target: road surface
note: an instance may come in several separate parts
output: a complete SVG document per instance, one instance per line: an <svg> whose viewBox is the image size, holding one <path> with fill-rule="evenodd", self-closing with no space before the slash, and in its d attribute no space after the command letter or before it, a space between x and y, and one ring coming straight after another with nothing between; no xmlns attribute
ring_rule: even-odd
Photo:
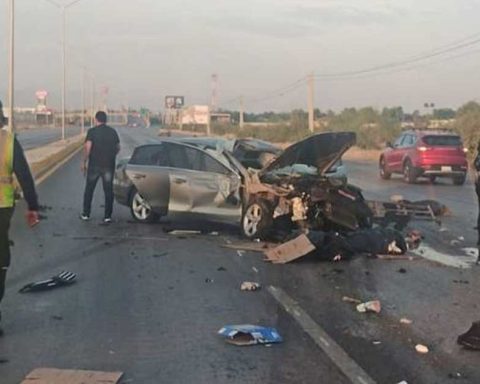
<svg viewBox="0 0 480 384"><path fill-rule="evenodd" d="M97 190L91 222L79 221L84 181L79 171L80 157L76 156L41 185L38 190L46 218L34 230L28 230L23 221L24 204L19 204L12 225L13 259L3 311L6 336L0 340L0 375L2 384L16 384L31 370L37 367L75 368L126 372L122 383L368 383L451 383L450 375L460 373L465 383L480 383L477 353L465 351L455 345L456 336L478 318L478 269L449 267L423 259L398 262L364 258L333 264L307 258L285 265L266 265L260 254L223 248L225 244L240 241L238 226L164 218L156 225L142 225L132 221L128 208L115 205L114 223L108 226L100 225L103 214L101 189ZM383 198L400 193L411 199L433 197L451 206L454 216L445 219L442 232L432 223L420 224L430 244L445 252L451 251L448 239L465 232L464 246L474 244L472 226L476 212L471 203L472 186L455 187L444 184L407 186L398 180L379 183L374 163L348 163L350 179L365 187L365 194ZM225 343L216 333L223 325L246 323L276 327L284 339L283 343L270 346L236 347ZM63 269L78 273L78 282L72 286L44 293L30 294L16 293L24 284L49 277ZM120 129L123 156L128 156L135 144L156 141L156 131L143 129ZM344 295L366 299L379 298L384 307L380 315L358 314L352 305L341 301ZM242 281L259 281L264 288L256 292L243 292L238 289ZM202 229L204 234L171 235L166 229ZM429 346L430 354L420 356L413 348L417 342ZM413 319L412 326L400 325L401 316ZM367 381L357 377L366 373Z"/></svg>
<svg viewBox="0 0 480 384"><path fill-rule="evenodd" d="M38 128L26 130L22 130L17 133L17 137L20 142L25 150L26 150L46 145L55 141L61 140L62 135L61 128L57 127L58 128ZM80 134L82 128L78 127L67 127L65 131L65 137L68 138Z"/></svg>

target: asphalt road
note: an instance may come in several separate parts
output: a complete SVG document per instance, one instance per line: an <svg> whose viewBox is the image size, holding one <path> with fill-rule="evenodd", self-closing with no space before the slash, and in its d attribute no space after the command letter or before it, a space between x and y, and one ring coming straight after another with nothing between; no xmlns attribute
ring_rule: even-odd
<svg viewBox="0 0 480 384"><path fill-rule="evenodd" d="M113 225L99 225L103 214L101 188L96 192L92 222L78 220L84 183L79 170L78 155L41 184L38 191L47 216L38 227L28 231L23 220L24 204L19 204L12 224L13 260L3 312L6 335L0 342L0 375L2 384L18 383L31 370L37 367L75 368L126 372L123 383L350 383L344 372L354 360L376 383L451 383L450 375L460 373L464 383L479 383L478 354L462 350L455 345L456 336L478 318L479 268L457 269L422 259L411 261L389 261L361 258L334 264L307 258L285 265L266 265L260 254L221 248L225 243L240 241L238 228L234 225L167 218L155 225L133 223L127 207L115 206ZM475 241L471 228L476 209L471 208L471 185L456 187L445 184L408 186L397 180L379 183L374 163L348 163L350 179L364 187L367 197L383 198L400 193L411 199L434 197L451 206L454 215L445 219L442 232L432 223L419 223L429 245L454 257L458 252L449 242L461 233L466 233L461 246L471 246ZM225 343L216 333L223 325L249 323L276 327L285 340L273 346L237 347ZM25 284L46 278L64 269L79 274L76 285L49 292L22 295L16 292ZM127 156L134 145L155 140L156 131L121 128L122 156ZM358 314L352 305L341 301L344 295L365 299L379 298L384 306L380 315ZM350 356L330 359L314 331L318 325ZM276 287L294 300L299 309L287 312L282 302L275 299L268 286ZM261 282L263 289L256 292L240 292L239 285L245 280ZM201 229L206 233L195 235L172 235L164 232L168 229ZM430 347L430 354L420 356L413 348L418 342ZM313 322L306 326L298 312L307 313ZM414 323L409 326L399 324L400 317L409 317Z"/></svg>
<svg viewBox="0 0 480 384"><path fill-rule="evenodd" d="M61 128L57 127L58 128L39 128L24 130L17 132L17 137L20 142L25 150L26 150L42 146L60 140L62 136ZM81 127L66 127L65 134L66 138L74 136L81 132Z"/></svg>

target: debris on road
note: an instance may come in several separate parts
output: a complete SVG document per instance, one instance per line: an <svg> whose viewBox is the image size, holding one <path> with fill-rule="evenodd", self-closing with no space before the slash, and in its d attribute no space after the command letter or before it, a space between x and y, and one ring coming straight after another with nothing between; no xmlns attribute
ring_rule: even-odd
<svg viewBox="0 0 480 384"><path fill-rule="evenodd" d="M274 263L284 264L290 262L303 256L315 250L316 248L308 238L305 234L301 234L301 235L292 240L286 242L274 248L264 251L265 256L267 261Z"/></svg>
<svg viewBox="0 0 480 384"><path fill-rule="evenodd" d="M5 358L0 358L0 364L4 364L9 363L9 360Z"/></svg>
<svg viewBox="0 0 480 384"><path fill-rule="evenodd" d="M166 230L165 232L171 235L197 235L203 233L199 230Z"/></svg>
<svg viewBox="0 0 480 384"><path fill-rule="evenodd" d="M246 251L259 252L263 252L267 249L273 248L277 246L279 244L276 244L268 242L253 242L247 241L249 242L233 243L229 243L221 245L221 247L225 248L234 249L238 251Z"/></svg>
<svg viewBox="0 0 480 384"><path fill-rule="evenodd" d="M205 281L205 283L213 283L214 281L214 280L210 278L206 278Z"/></svg>
<svg viewBox="0 0 480 384"><path fill-rule="evenodd" d="M221 266L217 268L217 271L227 271L227 269L225 267Z"/></svg>
<svg viewBox="0 0 480 384"><path fill-rule="evenodd" d="M353 298L347 296L343 296L342 299L342 301L350 303L359 304L361 304L361 300Z"/></svg>
<svg viewBox="0 0 480 384"><path fill-rule="evenodd" d="M283 341L283 339L275 328L252 325L244 324L246 325L228 325L221 328L218 332L218 334L225 337L226 342L239 346L246 346L260 344L266 344L279 343Z"/></svg>
<svg viewBox="0 0 480 384"><path fill-rule="evenodd" d="M377 314L381 312L381 304L379 300L372 300L374 301L370 301L358 304L356 308L358 312L362 313L371 312L377 313Z"/></svg>
<svg viewBox="0 0 480 384"><path fill-rule="evenodd" d="M403 274L407 273L407 270L405 268L401 268L397 270L397 272Z"/></svg>
<svg viewBox="0 0 480 384"><path fill-rule="evenodd" d="M475 321L477 322L473 322L469 330L463 334L459 335L457 339L457 343L469 349L476 350L480 350L480 321Z"/></svg>
<svg viewBox="0 0 480 384"><path fill-rule="evenodd" d="M416 351L421 354L425 354L429 353L429 350L427 346L421 344L417 344L415 347Z"/></svg>
<svg viewBox="0 0 480 384"><path fill-rule="evenodd" d="M408 325L413 323L412 320L411 320L407 318L401 318L400 321L401 324L406 324Z"/></svg>
<svg viewBox="0 0 480 384"><path fill-rule="evenodd" d="M259 283L255 282L250 282L246 281L241 284L240 289L243 291L255 291L261 289L261 285Z"/></svg>
<svg viewBox="0 0 480 384"><path fill-rule="evenodd" d="M63 271L57 275L56 275L49 279L28 284L23 287L18 291L21 293L32 292L36 292L48 290L58 287L67 286L75 283L76 278L76 274L69 272Z"/></svg>
<svg viewBox="0 0 480 384"><path fill-rule="evenodd" d="M164 251L165 252L162 252L152 255L153 258L158 258L163 257L168 255L168 252Z"/></svg>
<svg viewBox="0 0 480 384"><path fill-rule="evenodd" d="M464 376L459 372L455 372L453 373L449 373L448 376L449 379L464 379Z"/></svg>
<svg viewBox="0 0 480 384"><path fill-rule="evenodd" d="M74 370L43 368L37 368L26 376L24 381L20 384L39 384L43 383L54 384L63 384L68 382L70 384L117 384L123 375L123 372L106 372L96 371Z"/></svg>

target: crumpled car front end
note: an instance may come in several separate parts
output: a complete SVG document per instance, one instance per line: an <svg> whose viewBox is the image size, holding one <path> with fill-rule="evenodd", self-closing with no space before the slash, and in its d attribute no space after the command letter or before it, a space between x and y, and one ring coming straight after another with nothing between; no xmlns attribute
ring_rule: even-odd
<svg viewBox="0 0 480 384"><path fill-rule="evenodd" d="M294 144L288 148L274 161L257 173L251 174L246 185L246 193L242 219L242 228L244 235L250 238L256 237L267 238L276 230L306 229L347 231L371 227L373 214L364 199L360 189L341 180L327 177L326 172L357 140L354 132L329 132L314 135Z"/></svg>

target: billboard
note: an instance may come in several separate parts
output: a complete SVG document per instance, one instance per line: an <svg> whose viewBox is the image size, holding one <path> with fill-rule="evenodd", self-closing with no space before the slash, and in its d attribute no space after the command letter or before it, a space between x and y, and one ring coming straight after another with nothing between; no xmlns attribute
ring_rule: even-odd
<svg viewBox="0 0 480 384"><path fill-rule="evenodd" d="M195 105L189 107L183 111L182 116L182 124L191 124L208 125L209 121L209 106L205 105Z"/></svg>
<svg viewBox="0 0 480 384"><path fill-rule="evenodd" d="M44 112L47 110L46 101L48 94L49 93L45 90L37 90L35 93L37 103L36 104L36 111L39 112Z"/></svg>
<svg viewBox="0 0 480 384"><path fill-rule="evenodd" d="M165 107L168 109L179 109L183 108L184 104L184 96L181 96L169 95L165 97Z"/></svg>

